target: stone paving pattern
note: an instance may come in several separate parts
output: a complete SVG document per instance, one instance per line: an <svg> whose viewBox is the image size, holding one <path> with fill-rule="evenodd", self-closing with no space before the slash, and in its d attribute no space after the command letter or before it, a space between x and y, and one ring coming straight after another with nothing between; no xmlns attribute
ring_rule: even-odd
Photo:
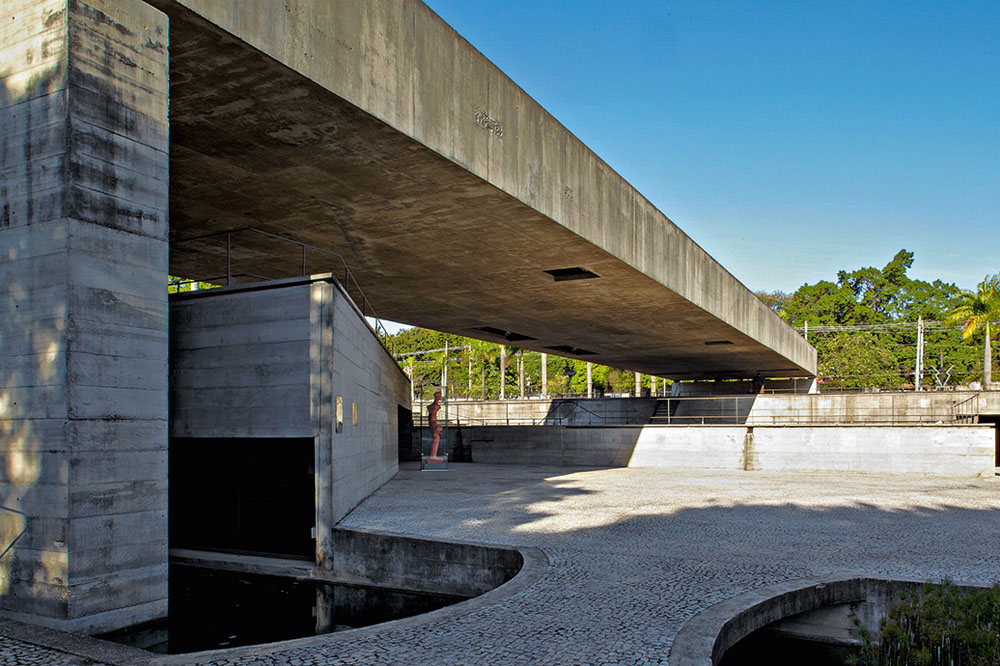
<svg viewBox="0 0 1000 666"><path fill-rule="evenodd" d="M413 627L348 640L332 635L327 643L201 663L217 666L247 666L345 664L530 664L631 665L666 664L672 638L686 620L714 603L759 587L804 576L856 571L868 575L991 583L1000 580L1000 478L965 479L854 474L801 474L750 472L681 472L644 468L588 469L454 464L448 473L425 473L406 468L345 519L341 526L471 541L541 547L550 561L548 569L533 585L494 604L431 626ZM0 642L0 664L74 664L59 655L39 662L30 647L16 641Z"/></svg>

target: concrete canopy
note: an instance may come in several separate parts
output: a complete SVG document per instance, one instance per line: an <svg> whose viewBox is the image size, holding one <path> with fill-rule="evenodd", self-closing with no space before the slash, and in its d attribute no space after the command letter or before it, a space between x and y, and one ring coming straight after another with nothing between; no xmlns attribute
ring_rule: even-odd
<svg viewBox="0 0 1000 666"><path fill-rule="evenodd" d="M225 238L184 241L207 233L254 227L341 254L379 317L676 379L802 376L816 373L816 351L635 190L422 3L398 0L307 0L277 4L266 0L151 0L170 16L170 201L171 273L193 278L226 275ZM268 239L244 233L232 236L231 272L281 277L307 272L340 271L333 258ZM597 277L558 280L547 271L578 268Z"/></svg>

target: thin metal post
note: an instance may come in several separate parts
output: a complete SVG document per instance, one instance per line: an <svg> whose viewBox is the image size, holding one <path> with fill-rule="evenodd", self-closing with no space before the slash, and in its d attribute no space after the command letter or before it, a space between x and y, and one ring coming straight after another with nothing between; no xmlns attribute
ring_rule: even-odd
<svg viewBox="0 0 1000 666"><path fill-rule="evenodd" d="M234 282L231 269L231 233L227 232L226 237L226 241L227 245L226 249L227 269L227 286L232 286Z"/></svg>
<svg viewBox="0 0 1000 666"><path fill-rule="evenodd" d="M301 258L302 272L301 274L303 277L306 276L306 246L302 244Z"/></svg>

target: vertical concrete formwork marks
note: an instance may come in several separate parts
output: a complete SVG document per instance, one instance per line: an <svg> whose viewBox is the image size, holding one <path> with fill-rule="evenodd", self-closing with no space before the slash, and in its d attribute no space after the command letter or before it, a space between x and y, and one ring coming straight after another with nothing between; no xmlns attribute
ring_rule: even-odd
<svg viewBox="0 0 1000 666"><path fill-rule="evenodd" d="M0 561L0 608L5 614L65 629L87 631L110 629L165 614L167 597L166 488L167 404L167 310L165 289L168 227L167 21L165 15L137 0L3 0L0 16L0 454L0 551L21 535Z"/></svg>

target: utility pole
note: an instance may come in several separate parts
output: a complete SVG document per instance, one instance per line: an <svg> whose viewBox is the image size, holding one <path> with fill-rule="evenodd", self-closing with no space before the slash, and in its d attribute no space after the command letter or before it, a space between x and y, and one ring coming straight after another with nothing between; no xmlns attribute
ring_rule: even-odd
<svg viewBox="0 0 1000 666"><path fill-rule="evenodd" d="M547 380L547 353L542 352L541 355L541 391L543 399L548 397Z"/></svg>
<svg viewBox="0 0 1000 666"><path fill-rule="evenodd" d="M807 342L808 342L808 321L807 319L804 323L804 337Z"/></svg>
<svg viewBox="0 0 1000 666"><path fill-rule="evenodd" d="M634 397L641 397L641 375L639 372L635 372L635 390Z"/></svg>
<svg viewBox="0 0 1000 666"><path fill-rule="evenodd" d="M586 370L587 374L587 397L592 399L593 395L593 379L592 372L593 366L592 362L587 362Z"/></svg>
<svg viewBox="0 0 1000 666"><path fill-rule="evenodd" d="M499 399L502 400L506 399L505 392L505 380L506 358L506 346L502 344L500 346L500 392Z"/></svg>
<svg viewBox="0 0 1000 666"><path fill-rule="evenodd" d="M915 391L922 391L923 364L924 350L924 327L922 317L918 317L917 336L917 343L915 375Z"/></svg>

